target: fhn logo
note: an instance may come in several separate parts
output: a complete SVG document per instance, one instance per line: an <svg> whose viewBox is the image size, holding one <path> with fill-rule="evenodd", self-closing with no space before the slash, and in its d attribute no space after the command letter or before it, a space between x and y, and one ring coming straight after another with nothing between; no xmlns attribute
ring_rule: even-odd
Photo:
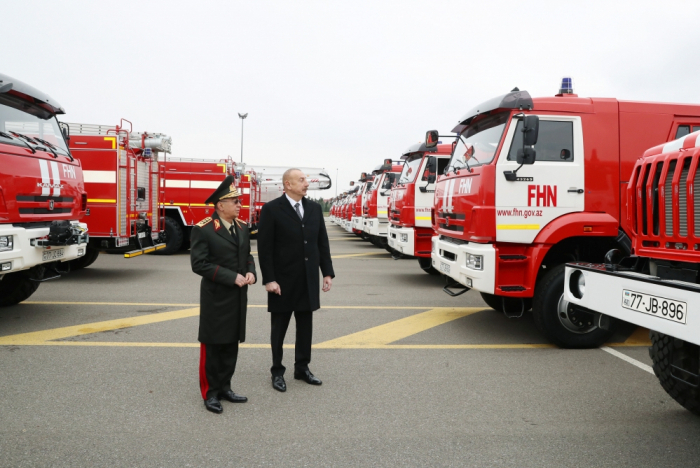
<svg viewBox="0 0 700 468"><path fill-rule="evenodd" d="M545 185L528 185L528 202L527 206L557 207L557 186ZM535 204L532 203L534 199Z"/></svg>

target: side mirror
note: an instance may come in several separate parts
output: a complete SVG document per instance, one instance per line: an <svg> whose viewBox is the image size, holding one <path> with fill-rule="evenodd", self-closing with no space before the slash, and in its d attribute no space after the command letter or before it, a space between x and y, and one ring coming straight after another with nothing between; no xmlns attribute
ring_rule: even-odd
<svg viewBox="0 0 700 468"><path fill-rule="evenodd" d="M70 132L69 127L66 123L60 122L59 121L59 126L60 128L65 141L66 141L67 144L70 140Z"/></svg>
<svg viewBox="0 0 700 468"><path fill-rule="evenodd" d="M427 163L426 167L427 171L431 174L434 174L436 171L437 161L435 157L434 156L430 156Z"/></svg>
<svg viewBox="0 0 700 468"><path fill-rule="evenodd" d="M435 183L436 179L436 174L432 173L428 175L428 184L430 184Z"/></svg>
<svg viewBox="0 0 700 468"><path fill-rule="evenodd" d="M431 149L436 147L438 143L439 136L439 132L436 130L431 130L427 132L426 133L426 137L425 144L426 148Z"/></svg>
<svg viewBox="0 0 700 468"><path fill-rule="evenodd" d="M523 146L534 146L537 142L538 138L539 126L539 117L536 115L526 115L523 120Z"/></svg>
<svg viewBox="0 0 700 468"><path fill-rule="evenodd" d="M518 150L516 158L518 164L525 165L529 165L534 164L536 157L536 151L532 148L526 147Z"/></svg>

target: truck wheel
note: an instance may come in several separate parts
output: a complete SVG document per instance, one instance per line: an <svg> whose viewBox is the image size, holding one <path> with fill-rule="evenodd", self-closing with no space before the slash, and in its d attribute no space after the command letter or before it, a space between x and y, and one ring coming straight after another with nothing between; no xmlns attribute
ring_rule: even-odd
<svg viewBox="0 0 700 468"><path fill-rule="evenodd" d="M0 307L9 306L14 305L27 299L38 289L40 283L31 280L29 271L22 271L20 272L5 274L0 281ZM43 276L44 266L34 267L41 269L36 273L39 277Z"/></svg>
<svg viewBox="0 0 700 468"><path fill-rule="evenodd" d="M87 267L94 263L98 256L100 252L99 250L93 247L88 246L84 256L70 261L69 263L72 271L76 271Z"/></svg>
<svg viewBox="0 0 700 468"><path fill-rule="evenodd" d="M432 263L431 258L418 257L418 262L422 270L427 273L431 275L438 275L441 273L433 267L432 268Z"/></svg>
<svg viewBox="0 0 700 468"><path fill-rule="evenodd" d="M683 371L677 371L672 375L672 366L676 366L691 372L697 376L700 371L699 367L700 348L696 345L650 330L650 336L652 343L649 349L649 354L653 362L653 370L664 390L678 403L696 415L700 415L700 392L697 381L689 383L682 378L693 379Z"/></svg>
<svg viewBox="0 0 700 468"><path fill-rule="evenodd" d="M156 254L163 255L171 255L179 251L183 243L184 236L182 228L177 221L169 217L165 217L165 235L166 247L155 252Z"/></svg>
<svg viewBox="0 0 700 468"><path fill-rule="evenodd" d="M481 297L487 305L496 311L501 313L504 311L503 306L503 297L488 293L480 292ZM518 310L521 306L519 300L520 299L507 297L505 299L507 302L509 310ZM529 311L532 307L532 299L528 298L525 298L525 311ZM507 301L513 301L512 307Z"/></svg>
<svg viewBox="0 0 700 468"><path fill-rule="evenodd" d="M535 323L540 332L548 339L557 345L564 348L591 348L598 347L606 342L614 332L614 320L611 320L610 330L599 329L594 323L594 319L592 315L569 311L569 303L564 298L565 264L553 268L541 278L536 287L533 302L533 314Z"/></svg>

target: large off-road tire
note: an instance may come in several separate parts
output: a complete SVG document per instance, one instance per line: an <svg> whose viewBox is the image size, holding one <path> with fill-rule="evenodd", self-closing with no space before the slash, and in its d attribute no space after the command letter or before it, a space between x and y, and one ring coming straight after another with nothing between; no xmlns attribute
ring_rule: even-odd
<svg viewBox="0 0 700 468"><path fill-rule="evenodd" d="M31 274L29 270L6 274L0 281L0 307L9 306L14 305L27 299L38 289L40 283L30 279ZM35 272L37 277L43 276L43 271L44 267L40 266Z"/></svg>
<svg viewBox="0 0 700 468"><path fill-rule="evenodd" d="M432 266L432 259L428 257L429 258L422 257L418 257L418 262L422 270L427 273L431 275L440 275L440 272L433 267Z"/></svg>
<svg viewBox="0 0 700 468"><path fill-rule="evenodd" d="M540 332L553 343L564 348L591 348L598 347L606 342L614 332L616 322L612 318L608 331L597 327L592 316L569 310L569 303L564 298L565 265L563 264L552 268L539 280L536 286L532 309L535 323Z"/></svg>
<svg viewBox="0 0 700 468"><path fill-rule="evenodd" d="M88 246L84 255L76 259L69 261L71 271L76 271L87 267L94 263L98 256L100 251L94 247Z"/></svg>
<svg viewBox="0 0 700 468"><path fill-rule="evenodd" d="M155 252L156 254L163 255L172 255L179 251L183 245L184 237L183 229L177 221L169 217L165 217L165 237L166 247Z"/></svg>
<svg viewBox="0 0 700 468"><path fill-rule="evenodd" d="M520 299L500 296L483 292L480 292L481 297L487 305L496 311L501 313L504 311L503 304L503 299L505 299L509 311L517 310L521 307ZM524 299L525 311L532 309L532 299L528 298ZM512 302L512 305L508 302Z"/></svg>
<svg viewBox="0 0 700 468"><path fill-rule="evenodd" d="M697 376L700 372L700 348L696 345L651 330L650 335L652 344L649 348L649 354L653 362L653 370L664 390L678 403L696 415L700 415L700 389L672 376L672 365L678 366L693 373ZM681 378L689 377L680 371L676 371L675 375ZM698 385L697 381L691 382L694 385Z"/></svg>

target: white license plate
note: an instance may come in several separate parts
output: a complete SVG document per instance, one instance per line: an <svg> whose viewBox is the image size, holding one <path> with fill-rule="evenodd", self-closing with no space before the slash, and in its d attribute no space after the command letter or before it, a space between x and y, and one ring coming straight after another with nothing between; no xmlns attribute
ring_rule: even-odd
<svg viewBox="0 0 700 468"><path fill-rule="evenodd" d="M47 250L42 253L42 261L46 262L47 261L58 259L63 257L64 255L64 250L66 249L54 249L52 250Z"/></svg>
<svg viewBox="0 0 700 468"><path fill-rule="evenodd" d="M628 290L622 290L622 307L645 314L662 318L679 323L686 324L687 304L684 302Z"/></svg>
<svg viewBox="0 0 700 468"><path fill-rule="evenodd" d="M450 265L442 262L440 262L439 269L442 272L449 274L450 272Z"/></svg>
<svg viewBox="0 0 700 468"><path fill-rule="evenodd" d="M138 238L144 238L146 237L146 233L144 232L139 232L138 234Z"/></svg>

